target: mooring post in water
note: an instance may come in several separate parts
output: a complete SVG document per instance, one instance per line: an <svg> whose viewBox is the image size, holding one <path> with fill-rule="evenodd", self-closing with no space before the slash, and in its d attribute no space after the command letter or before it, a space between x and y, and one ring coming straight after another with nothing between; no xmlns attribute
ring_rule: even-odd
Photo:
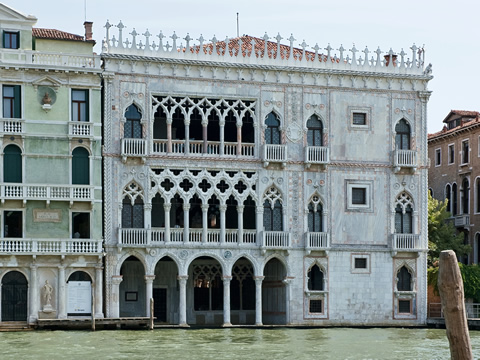
<svg viewBox="0 0 480 360"><path fill-rule="evenodd" d="M150 298L150 330L153 330L154 328L154 299L152 298Z"/></svg>
<svg viewBox="0 0 480 360"><path fill-rule="evenodd" d="M468 360L473 359L465 308L463 283L455 252L451 250L441 251L439 260L438 285L445 321L446 331L450 346L451 359L456 360Z"/></svg>

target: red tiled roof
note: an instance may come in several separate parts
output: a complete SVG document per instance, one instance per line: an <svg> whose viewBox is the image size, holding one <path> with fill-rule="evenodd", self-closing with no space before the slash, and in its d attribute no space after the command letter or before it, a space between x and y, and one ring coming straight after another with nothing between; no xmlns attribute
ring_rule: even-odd
<svg viewBox="0 0 480 360"><path fill-rule="evenodd" d="M234 50L237 54L239 47L239 38L242 42L242 55L244 56L252 51L252 40L255 40L255 52L259 58L264 56L265 40L247 35L244 35L240 37L228 39L229 45L229 51L231 55ZM267 41L267 50L271 57L276 58L277 56L277 42ZM290 55L290 46L286 45L280 44L281 59L288 59ZM216 45L218 53L223 53L225 49L225 41L218 41ZM293 48L293 54L295 58L300 59L304 49L297 48ZM213 43L203 44L204 50L211 54L213 51ZM313 61L315 53L310 51L304 51L308 60ZM199 45L190 48L190 52L199 51ZM326 61L326 55L320 54L319 52L319 57L324 61ZM333 63L333 58L330 59Z"/></svg>
<svg viewBox="0 0 480 360"><path fill-rule="evenodd" d="M461 125L449 130L445 124L442 130L432 134L428 134L428 140L429 140L446 135L454 133L459 130L464 129L468 129L469 127L478 126L480 123L480 113L476 111L452 110L451 110L449 114L445 119L448 119L452 115L458 115L464 117L470 118L470 121L462 121Z"/></svg>
<svg viewBox="0 0 480 360"><path fill-rule="evenodd" d="M76 41L84 41L84 37L79 35L73 34L58 30L54 29L34 28L33 27L32 32L33 37L41 39L63 40Z"/></svg>

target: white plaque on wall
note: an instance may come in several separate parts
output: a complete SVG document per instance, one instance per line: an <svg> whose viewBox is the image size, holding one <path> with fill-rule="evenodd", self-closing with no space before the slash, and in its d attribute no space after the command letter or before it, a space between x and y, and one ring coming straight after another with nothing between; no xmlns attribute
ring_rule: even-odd
<svg viewBox="0 0 480 360"><path fill-rule="evenodd" d="M67 294L68 298L67 305L67 314L91 314L91 297L92 291L91 282L87 281L68 281L68 290Z"/></svg>
<svg viewBox="0 0 480 360"><path fill-rule="evenodd" d="M62 218L62 214L60 209L33 209L33 216L34 222L61 222Z"/></svg>

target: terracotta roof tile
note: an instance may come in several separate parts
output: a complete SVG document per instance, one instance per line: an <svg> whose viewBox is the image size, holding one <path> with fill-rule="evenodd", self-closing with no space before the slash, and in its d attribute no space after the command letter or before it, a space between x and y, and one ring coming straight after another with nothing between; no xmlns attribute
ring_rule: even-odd
<svg viewBox="0 0 480 360"><path fill-rule="evenodd" d="M480 115L480 113L476 111L457 110L451 110L448 115L447 115L443 121L444 122L448 122L449 118L454 115L465 117L475 118Z"/></svg>
<svg viewBox="0 0 480 360"><path fill-rule="evenodd" d="M58 30L54 29L34 28L33 27L32 32L33 37L40 39L64 40L77 41L84 41L84 37L79 35L73 34Z"/></svg>
<svg viewBox="0 0 480 360"><path fill-rule="evenodd" d="M239 41L241 38L242 44L242 53L244 57L252 51L252 39L256 42L254 46L257 57L264 57L265 40L247 35L244 35L240 37L228 39L229 45L229 51L231 55L234 50L237 54L239 47ZM277 42L267 41L267 50L270 57L277 58ZM288 59L290 55L290 46L286 45L280 44L281 59ZM225 41L219 41L216 43L217 53L222 54L225 50ZM293 48L293 54L295 58L300 59L304 49L297 48ZM213 51L213 43L203 44L204 51L205 51L211 54ZM314 60L315 53L310 51L305 51L305 55L310 62ZM198 52L200 48L198 44L190 48L191 52ZM322 61L326 61L327 56L319 53L319 57ZM332 62L340 60L331 58Z"/></svg>
<svg viewBox="0 0 480 360"><path fill-rule="evenodd" d="M464 129L468 129L469 127L478 126L480 123L480 113L475 111L451 110L447 119L452 113L458 115L473 118L469 121L462 121L461 125L449 130L445 124L442 130L432 134L428 134L428 140L429 140L446 135L454 133L459 130Z"/></svg>

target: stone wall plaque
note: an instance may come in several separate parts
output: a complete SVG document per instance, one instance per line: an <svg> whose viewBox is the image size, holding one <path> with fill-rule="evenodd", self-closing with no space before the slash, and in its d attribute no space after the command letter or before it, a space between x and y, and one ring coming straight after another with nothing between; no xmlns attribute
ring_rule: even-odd
<svg viewBox="0 0 480 360"><path fill-rule="evenodd" d="M59 209L33 209L33 221L36 222L53 222L57 223L62 221L62 211Z"/></svg>

